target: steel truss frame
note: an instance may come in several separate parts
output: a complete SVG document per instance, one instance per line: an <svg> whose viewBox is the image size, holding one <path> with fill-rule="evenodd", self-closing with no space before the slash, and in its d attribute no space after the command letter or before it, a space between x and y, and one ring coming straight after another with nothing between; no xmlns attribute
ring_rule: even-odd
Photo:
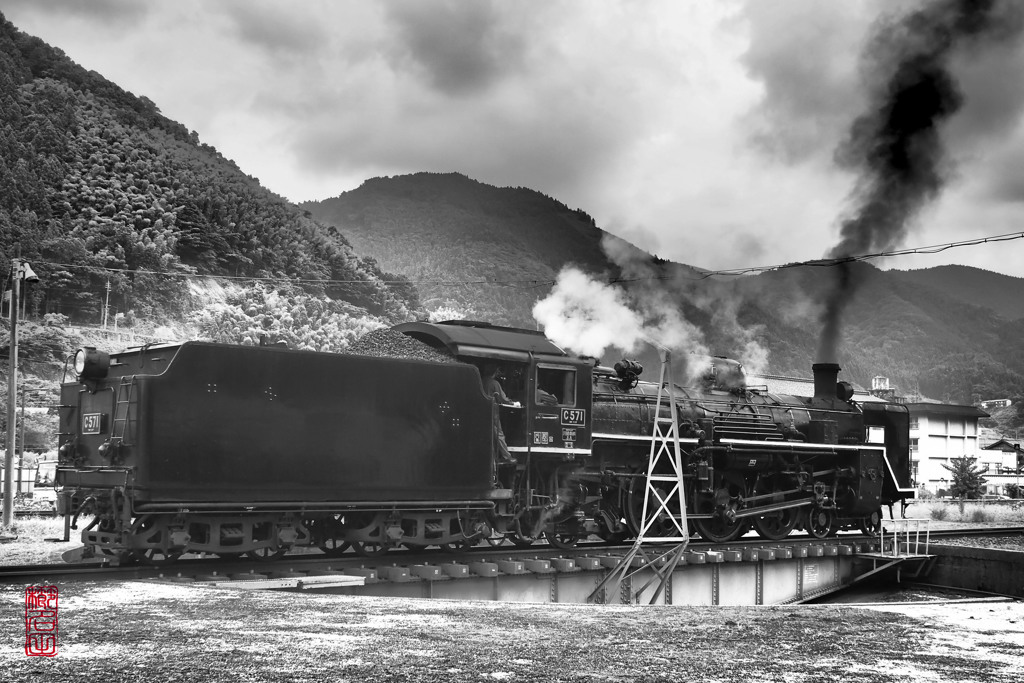
<svg viewBox="0 0 1024 683"><path fill-rule="evenodd" d="M661 358L661 366L651 445L645 487L642 524L632 547L598 585L588 598L588 602L595 602L608 586L613 585L620 591L623 582L642 572L654 574L635 592L637 596L656 582L658 583L649 604L654 604L664 591L670 591L672 573L681 560L690 540L687 521L682 454L679 441L678 414L673 378L671 351L657 344ZM670 535L647 537L654 522L671 522ZM661 418L661 408L666 399L670 409L670 418ZM666 494L659 485L665 485L668 490ZM666 550L665 544L674 544Z"/></svg>

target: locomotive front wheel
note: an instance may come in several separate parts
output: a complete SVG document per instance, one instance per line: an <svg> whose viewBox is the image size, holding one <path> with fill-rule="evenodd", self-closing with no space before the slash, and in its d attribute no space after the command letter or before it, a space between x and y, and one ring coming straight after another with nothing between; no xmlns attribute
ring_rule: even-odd
<svg viewBox="0 0 1024 683"><path fill-rule="evenodd" d="M835 525L835 516L834 511L815 506L810 509L804 523L804 527L812 537L819 539L823 539L829 536Z"/></svg>
<svg viewBox="0 0 1024 683"><path fill-rule="evenodd" d="M756 518L753 523L756 532L764 539L776 541L786 539L796 526L799 518L798 509L790 509L775 512Z"/></svg>
<svg viewBox="0 0 1024 683"><path fill-rule="evenodd" d="M880 532L882 524L882 514L880 509L858 520L857 525L860 531L865 534L871 536L877 536Z"/></svg>

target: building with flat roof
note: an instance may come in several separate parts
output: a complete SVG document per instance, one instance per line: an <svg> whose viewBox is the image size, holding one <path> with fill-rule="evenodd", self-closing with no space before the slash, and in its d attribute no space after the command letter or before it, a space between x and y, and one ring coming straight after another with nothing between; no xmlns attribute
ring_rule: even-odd
<svg viewBox="0 0 1024 683"><path fill-rule="evenodd" d="M982 465L978 420L987 417L987 413L974 406L929 402L906 402L910 415L910 436L914 481L918 486L938 495L945 495L951 484L951 473L942 465L948 465L953 458L966 457L978 459L978 464Z"/></svg>

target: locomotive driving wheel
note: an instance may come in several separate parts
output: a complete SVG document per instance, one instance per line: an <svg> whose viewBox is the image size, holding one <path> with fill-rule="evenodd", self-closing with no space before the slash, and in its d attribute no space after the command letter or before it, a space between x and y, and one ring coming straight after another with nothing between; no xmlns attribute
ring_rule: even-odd
<svg viewBox="0 0 1024 683"><path fill-rule="evenodd" d="M734 515L743 498L745 487L732 482L723 482L722 486L711 495L703 494L696 501L698 513L711 514L711 518L696 518L692 520L694 528L704 540L714 543L728 543L742 536L749 528L747 519L735 519Z"/></svg>
<svg viewBox="0 0 1024 683"><path fill-rule="evenodd" d="M659 537L674 536L680 533L676 521L682 517L676 499L670 486L662 485L652 487L650 494L649 504L651 508L658 506L661 500L669 500L666 509L660 509L657 516L649 520L644 520L644 498L647 493L647 479L643 476L639 476L632 479L626 498L625 517L628 530L633 536L638 536L645 525L645 521L649 522L645 537Z"/></svg>
<svg viewBox="0 0 1024 683"><path fill-rule="evenodd" d="M768 513L753 520L753 525L757 533L764 539L776 541L786 538L795 528L800 518L799 508L789 508ZM754 489L755 496L775 493L770 500L771 504L784 502L784 497L777 486L760 478Z"/></svg>
<svg viewBox="0 0 1024 683"><path fill-rule="evenodd" d="M755 518L753 524L756 531L761 537L770 540L776 541L785 539L795 528L799 518L796 508L792 509L774 512Z"/></svg>

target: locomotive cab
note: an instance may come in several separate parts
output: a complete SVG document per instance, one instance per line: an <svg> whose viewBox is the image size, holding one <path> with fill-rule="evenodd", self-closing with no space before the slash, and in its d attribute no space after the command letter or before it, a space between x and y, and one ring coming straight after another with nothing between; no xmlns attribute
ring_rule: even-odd
<svg viewBox="0 0 1024 683"><path fill-rule="evenodd" d="M502 430L511 454L519 458L534 453L561 455L567 458L590 454L591 436L592 363L588 360L571 357L538 332L469 321L450 321L442 323L407 323L396 326L396 330L478 367L483 375L485 366L497 364L499 368L498 379L513 405L499 405L497 409Z"/></svg>

